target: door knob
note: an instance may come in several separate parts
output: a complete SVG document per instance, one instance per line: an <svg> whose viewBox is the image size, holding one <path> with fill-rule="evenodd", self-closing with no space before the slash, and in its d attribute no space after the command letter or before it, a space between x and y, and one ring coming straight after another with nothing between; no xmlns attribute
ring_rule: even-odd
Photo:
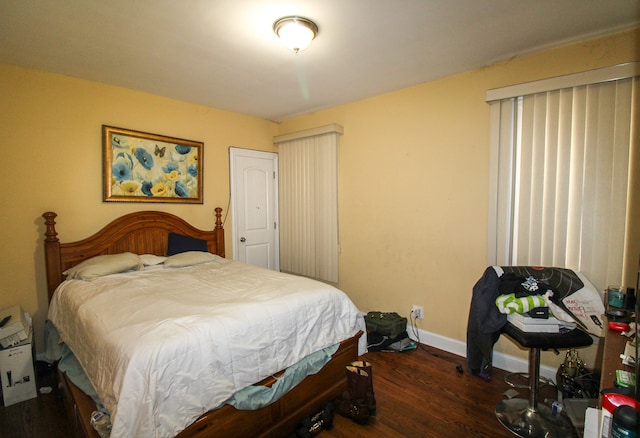
<svg viewBox="0 0 640 438"><path fill-rule="evenodd" d="M244 242L242 243L246 242L246 241L245 237L241 237L240 240L240 242Z"/></svg>

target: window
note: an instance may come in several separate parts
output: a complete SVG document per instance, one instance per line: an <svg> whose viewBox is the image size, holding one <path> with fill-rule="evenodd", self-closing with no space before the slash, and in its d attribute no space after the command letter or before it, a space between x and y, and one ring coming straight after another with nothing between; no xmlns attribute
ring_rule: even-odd
<svg viewBox="0 0 640 438"><path fill-rule="evenodd" d="M619 284L623 277L623 262L629 242L629 226L627 212L629 207L630 155L633 136L634 93L638 93L638 62L487 92L487 100L491 106L491 174L488 263L492 265L539 265L565 267L582 271L600 291L608 284Z"/></svg>

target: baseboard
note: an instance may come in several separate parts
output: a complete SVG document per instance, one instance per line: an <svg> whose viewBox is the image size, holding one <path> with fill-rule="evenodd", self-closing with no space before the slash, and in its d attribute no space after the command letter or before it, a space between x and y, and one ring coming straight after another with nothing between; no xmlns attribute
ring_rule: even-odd
<svg viewBox="0 0 640 438"><path fill-rule="evenodd" d="M411 338L415 341L419 340L420 343L434 347L466 358L466 343L458 340L453 339L421 329L415 329L408 325L407 332ZM504 353L494 351L493 356L493 366L500 369L510 372L528 372L528 360ZM557 369L544 365L540 365L540 375L555 382L556 378Z"/></svg>

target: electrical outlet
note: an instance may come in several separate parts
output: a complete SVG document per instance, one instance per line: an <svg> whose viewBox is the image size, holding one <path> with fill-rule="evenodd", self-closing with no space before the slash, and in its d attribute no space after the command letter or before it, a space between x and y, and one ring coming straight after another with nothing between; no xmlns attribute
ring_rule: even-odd
<svg viewBox="0 0 640 438"><path fill-rule="evenodd" d="M413 305L412 308L411 312L415 319L424 319L424 308L423 306Z"/></svg>

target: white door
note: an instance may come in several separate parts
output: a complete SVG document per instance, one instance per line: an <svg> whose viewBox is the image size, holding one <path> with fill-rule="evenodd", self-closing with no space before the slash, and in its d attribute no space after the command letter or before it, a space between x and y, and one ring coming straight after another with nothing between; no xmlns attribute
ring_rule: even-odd
<svg viewBox="0 0 640 438"><path fill-rule="evenodd" d="M242 261L246 263L279 271L278 193L278 157L277 153L250 150L230 147L230 178L233 250L233 259Z"/></svg>

